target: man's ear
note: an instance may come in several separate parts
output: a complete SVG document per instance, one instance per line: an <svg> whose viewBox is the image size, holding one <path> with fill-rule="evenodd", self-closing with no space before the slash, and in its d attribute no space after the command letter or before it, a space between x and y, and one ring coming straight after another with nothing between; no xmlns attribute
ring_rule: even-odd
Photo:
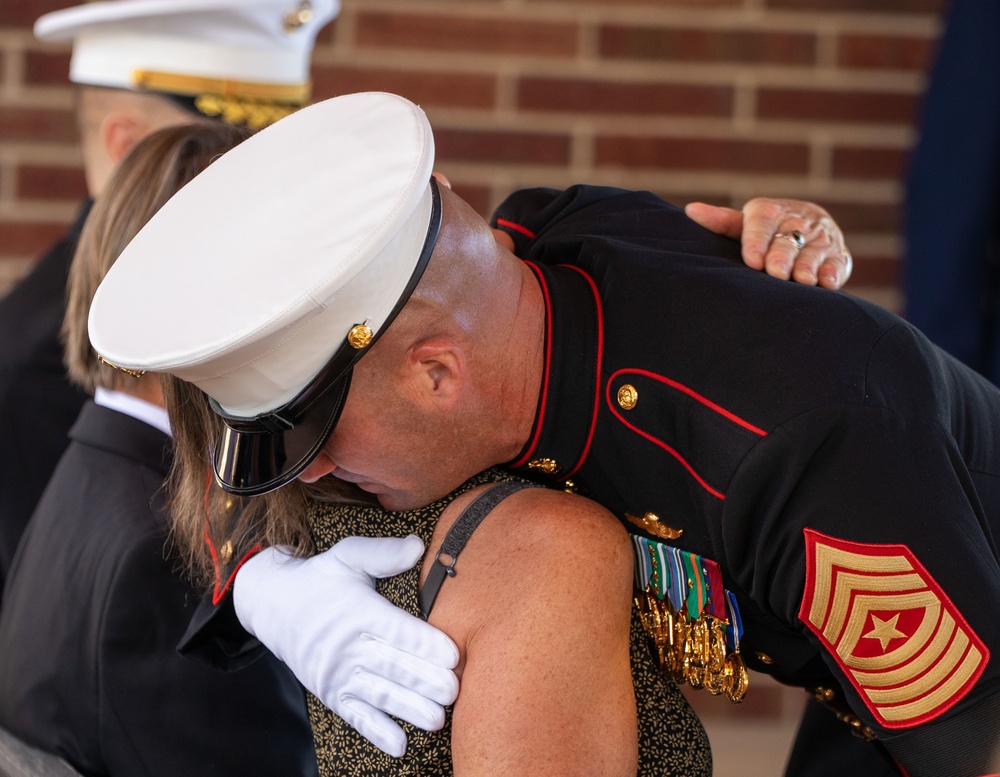
<svg viewBox="0 0 1000 777"><path fill-rule="evenodd" d="M441 406L450 406L456 402L467 378L467 360L462 346L453 339L444 337L431 337L422 340L412 346L407 353L406 372L419 399Z"/></svg>
<svg viewBox="0 0 1000 777"><path fill-rule="evenodd" d="M102 119L100 127L100 139L103 150L113 165L118 163L128 152L131 148L149 133L150 128L148 124L127 111L116 110L110 112Z"/></svg>

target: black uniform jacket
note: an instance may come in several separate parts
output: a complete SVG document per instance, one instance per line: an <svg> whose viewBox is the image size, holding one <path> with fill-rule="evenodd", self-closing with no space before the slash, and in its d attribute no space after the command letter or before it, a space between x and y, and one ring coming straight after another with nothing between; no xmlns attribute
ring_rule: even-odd
<svg viewBox="0 0 1000 777"><path fill-rule="evenodd" d="M243 671L227 674L178 655L175 649L199 597L176 573L176 560L165 555L166 526L161 488L168 465L168 439L162 432L130 416L87 402L71 432L72 440L30 522L14 562L0 615L0 724L31 744L62 756L85 774L127 777L194 775L316 775L316 764L302 690L285 666L269 655Z"/></svg>
<svg viewBox="0 0 1000 777"><path fill-rule="evenodd" d="M578 186L566 191L532 190L513 194L493 216L537 275L547 304L547 359L535 430L513 468L556 483L566 481L614 511L634 533L643 534L626 516L652 514L684 534L670 544L718 561L726 587L736 594L745 630L741 649L750 667L848 704L912 777L982 775L1000 739L1000 565L992 532L1000 526L1000 391L933 346L911 326L879 307L840 293L778 281L742 266L737 243L708 233L652 194Z"/></svg>
<svg viewBox="0 0 1000 777"><path fill-rule="evenodd" d="M0 592L24 527L68 442L67 433L86 398L84 393L69 383L63 364L63 349L58 335L64 314L67 272L90 204L89 200L82 207L75 223L9 294L0 301L0 437L5 442L0 448Z"/></svg>

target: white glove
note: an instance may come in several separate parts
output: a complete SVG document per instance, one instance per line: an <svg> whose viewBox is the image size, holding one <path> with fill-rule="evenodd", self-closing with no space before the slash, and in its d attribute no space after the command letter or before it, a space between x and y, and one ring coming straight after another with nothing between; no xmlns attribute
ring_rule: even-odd
<svg viewBox="0 0 1000 777"><path fill-rule="evenodd" d="M443 706L455 702L459 683L453 671L460 657L455 644L442 632L393 605L374 591L374 578L391 577L412 568L423 556L423 542L413 535L404 539L348 537L325 552L309 559L292 558L284 548L267 548L252 558L238 572L233 589L234 605L241 624L289 667L302 684L367 739L391 756L401 757L406 751L406 736L401 728L386 712L425 730L439 730L446 720Z"/></svg>

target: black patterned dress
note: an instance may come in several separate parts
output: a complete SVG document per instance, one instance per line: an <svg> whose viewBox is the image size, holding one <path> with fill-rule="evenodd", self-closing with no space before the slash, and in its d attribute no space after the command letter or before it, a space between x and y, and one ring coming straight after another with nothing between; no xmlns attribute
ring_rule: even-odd
<svg viewBox="0 0 1000 777"><path fill-rule="evenodd" d="M711 775L712 767L707 734L675 684L658 668L657 658L634 607L631 625L631 659L639 725L639 776L646 777ZM409 775L424 777L453 775L451 755L451 708L447 709L446 725L438 732L425 732L403 722L408 739L407 754L399 760L382 753L311 694L308 703L321 777L382 777ZM390 513L379 508L315 504L310 516L314 539L321 552L347 536L400 537L415 533L428 545L439 516L454 497L480 484L512 479L506 473L492 470L476 476L446 498L421 509ZM402 575L378 581L377 588L389 601L418 616L418 566Z"/></svg>

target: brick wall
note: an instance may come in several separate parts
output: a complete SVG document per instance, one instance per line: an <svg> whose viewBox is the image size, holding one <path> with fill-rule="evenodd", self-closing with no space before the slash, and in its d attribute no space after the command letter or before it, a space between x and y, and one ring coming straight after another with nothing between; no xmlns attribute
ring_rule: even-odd
<svg viewBox="0 0 1000 777"><path fill-rule="evenodd" d="M650 189L681 203L695 198L737 206L754 194L809 198L827 205L844 228L857 261L852 291L898 310L900 175L914 137L913 125L926 66L933 51L942 0L345 0L341 18L321 35L315 56L315 97L368 89L398 91L425 106L436 128L440 168L475 207L486 214L512 187L589 182ZM0 5L0 289L21 274L70 219L84 188L71 113L72 93L66 84L67 51L35 42L29 28L36 16L65 4L64 0L1 0Z"/></svg>

